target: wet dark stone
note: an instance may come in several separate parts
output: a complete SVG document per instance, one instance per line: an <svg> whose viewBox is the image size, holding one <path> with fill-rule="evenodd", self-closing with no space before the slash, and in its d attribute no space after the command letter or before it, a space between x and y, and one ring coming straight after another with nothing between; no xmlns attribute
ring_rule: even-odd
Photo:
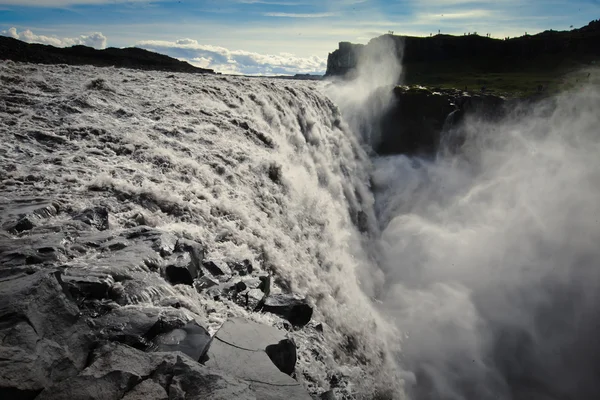
<svg viewBox="0 0 600 400"><path fill-rule="evenodd" d="M240 275L244 275L251 274L253 270L253 267L250 261L250 260L247 259L240 262L235 262L230 265L231 269L236 272Z"/></svg>
<svg viewBox="0 0 600 400"><path fill-rule="evenodd" d="M217 368L240 379L250 382L255 391L257 399L304 399L309 400L310 397L301 384L285 373L281 372L279 367L272 359L276 360L278 364L288 371L292 369L292 362L295 362L295 346L292 341L287 338L285 333L275 328L238 318L234 318L225 322L216 334L207 354L205 365L211 368ZM271 355L266 354L268 347Z"/></svg>
<svg viewBox="0 0 600 400"><path fill-rule="evenodd" d="M63 276L63 280L67 285L72 296L76 298L88 300L89 299L94 299L100 300L112 297L111 296L111 289L115 282L111 275L94 273L92 271L80 270L73 270L71 271L67 271Z"/></svg>
<svg viewBox="0 0 600 400"><path fill-rule="evenodd" d="M321 399L319 400L336 400L336 398L335 394L333 390L329 390L321 394L319 398Z"/></svg>
<svg viewBox="0 0 600 400"><path fill-rule="evenodd" d="M185 239L178 239L173 252L181 252L179 253L187 252L190 256L195 269L199 271L202 265L204 258L204 248L200 243Z"/></svg>
<svg viewBox="0 0 600 400"><path fill-rule="evenodd" d="M160 335L154 338L152 347L153 351L180 351L197 361L201 360L207 351L212 339L210 335L206 329L198 324L194 321L190 321L185 325L181 327Z"/></svg>
<svg viewBox="0 0 600 400"><path fill-rule="evenodd" d="M82 221L86 224L96 228L101 231L109 229L109 219L108 210L103 207L93 207L85 210L73 217L74 220Z"/></svg>
<svg viewBox="0 0 600 400"><path fill-rule="evenodd" d="M219 282L210 277L205 275L205 276L200 277L196 282L196 287L198 291L201 291L219 285Z"/></svg>
<svg viewBox="0 0 600 400"><path fill-rule="evenodd" d="M268 356L281 372L291 375L294 372L297 359L296 346L292 339L287 338L275 344L267 346L265 350Z"/></svg>
<svg viewBox="0 0 600 400"><path fill-rule="evenodd" d="M278 294L269 296L265 301L262 310L276 314L287 320L295 326L301 327L307 324L312 317L313 309L308 303L306 299L299 298L293 295Z"/></svg>
<svg viewBox="0 0 600 400"><path fill-rule="evenodd" d="M211 274L216 277L231 274L231 270L224 263L220 264L215 263L217 262L211 261L204 261L203 264L203 268L205 269Z"/></svg>
<svg viewBox="0 0 600 400"><path fill-rule="evenodd" d="M8 227L7 230L13 233L19 233L33 229L35 225L32 221L30 217L23 217L12 226Z"/></svg>
<svg viewBox="0 0 600 400"><path fill-rule="evenodd" d="M195 263L192 261L192 257L187 252L182 254L176 254L170 257L167 261L165 272L166 277L169 282L174 285L179 284L193 285L194 281L198 276L198 270Z"/></svg>

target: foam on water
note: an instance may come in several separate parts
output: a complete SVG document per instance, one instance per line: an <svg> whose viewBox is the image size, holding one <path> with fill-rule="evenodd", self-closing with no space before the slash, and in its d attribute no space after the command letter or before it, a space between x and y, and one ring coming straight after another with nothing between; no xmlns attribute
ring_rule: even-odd
<svg viewBox="0 0 600 400"><path fill-rule="evenodd" d="M15 183L23 176L34 176L36 195L59 200L74 210L101 204L109 209L111 231L118 231L141 222L200 241L206 246L208 259L231 261L250 260L257 268L275 275L275 291L284 290L307 296L315 306L314 321L326 323L325 343L307 330L294 333L300 346L299 375L310 388L328 388L333 373L351 378L347 393L371 395L379 384L400 394L400 382L384 378L392 372L387 339L395 330L375 312L370 298L383 277L364 243L377 231L368 171L370 161L334 105L309 82L136 71L90 67L40 66L5 62L0 64L2 121L0 127L3 146L0 156ZM126 272L144 287L129 299L131 303L160 305L167 297L177 296L184 307L208 324L212 331L229 316L241 315L275 325L277 318L264 314L251 314L230 302L215 302L182 285L172 287L159 276L135 265ZM88 254L77 267L102 272L111 266L103 254ZM15 184L2 190L13 198L26 190Z"/></svg>

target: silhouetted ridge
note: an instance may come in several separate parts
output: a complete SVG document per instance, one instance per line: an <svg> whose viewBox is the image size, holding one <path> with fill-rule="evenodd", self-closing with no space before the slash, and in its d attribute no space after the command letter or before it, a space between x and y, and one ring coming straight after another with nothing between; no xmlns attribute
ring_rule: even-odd
<svg viewBox="0 0 600 400"><path fill-rule="evenodd" d="M67 48L58 48L50 45L32 44L8 37L0 36L0 59L9 59L14 61L47 64L92 65L102 67L111 66L125 68L179 72L200 73L214 73L213 69L204 69L193 66L186 62L175 59L168 56L137 48L110 48L99 50L82 45L78 45Z"/></svg>
<svg viewBox="0 0 600 400"><path fill-rule="evenodd" d="M346 75L355 68L358 60L365 47L374 46L380 41L390 38L397 42L398 56L405 67L405 75L418 75L422 64L426 64L429 68L443 70L453 69L458 72L464 69L486 72L505 72L531 68L550 70L581 64L588 64L600 58L600 21L592 21L587 26L569 31L547 31L534 35L525 35L520 37L500 39L489 37L483 32L456 36L440 34L428 37L395 36L387 34L373 39L366 45L355 44L340 41L338 49L329 54L326 76Z"/></svg>

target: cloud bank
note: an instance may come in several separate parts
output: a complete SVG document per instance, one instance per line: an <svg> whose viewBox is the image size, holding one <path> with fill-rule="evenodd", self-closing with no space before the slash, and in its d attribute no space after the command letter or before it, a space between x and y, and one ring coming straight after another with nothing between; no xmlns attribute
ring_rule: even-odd
<svg viewBox="0 0 600 400"><path fill-rule="evenodd" d="M58 47L67 47L77 45L84 45L98 49L102 49L106 48L107 42L107 38L100 32L95 32L77 37L73 38L60 38L52 36L47 36L34 34L31 30L25 30L20 32L19 33L15 27L12 27L7 30L1 31L0 35L11 37L28 43L37 43L55 46Z"/></svg>
<svg viewBox="0 0 600 400"><path fill-rule="evenodd" d="M230 50L224 47L200 44L195 39L181 39L174 42L166 41L156 41L152 40L138 42L135 46L141 48L164 54L187 61L202 68L211 68L221 73L259 75L293 75L299 73L324 74L326 67L326 59L317 56L299 57L290 53L264 54L242 50Z"/></svg>

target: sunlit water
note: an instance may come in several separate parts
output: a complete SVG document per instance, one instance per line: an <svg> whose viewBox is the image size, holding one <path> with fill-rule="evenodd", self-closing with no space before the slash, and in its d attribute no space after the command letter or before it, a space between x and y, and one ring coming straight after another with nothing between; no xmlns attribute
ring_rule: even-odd
<svg viewBox="0 0 600 400"><path fill-rule="evenodd" d="M234 261L248 258L258 269L275 274L276 289L308 296L316 311L313 320L325 323L324 340L316 340L309 327L295 333L300 350L299 378L314 391L330 388L332 371L350 379L344 393L369 399L376 391L385 398L454 399L595 399L600 368L597 345L600 244L599 92L591 87L566 94L494 125L475 119L467 121L464 147L427 160L398 156L380 158L368 155L378 132L368 127L390 100L385 98L367 105L355 87L310 82L59 66L37 66L7 62L0 64L0 133L3 143L0 156L7 180L30 175L38 177L33 189L4 184L1 195L5 201L23 195L60 199L74 209L101 204L110 209L111 230L125 229L141 214L146 224L203 242L209 259ZM278 319L266 314L249 313L234 304L216 302L183 285L173 287L157 275L147 280L149 295L130 302L160 304L161 298L178 295L193 315L205 322L213 332L228 316L239 315L275 325ZM50 149L35 139L35 130L66 139L63 147ZM365 82L373 87L385 82Z"/></svg>

